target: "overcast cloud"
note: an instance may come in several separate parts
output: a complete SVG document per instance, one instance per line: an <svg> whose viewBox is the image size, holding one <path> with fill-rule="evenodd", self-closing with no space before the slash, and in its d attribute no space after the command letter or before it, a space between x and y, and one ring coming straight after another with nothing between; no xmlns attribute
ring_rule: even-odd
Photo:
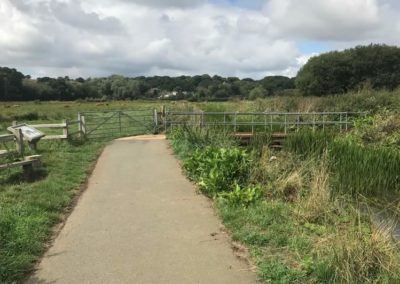
<svg viewBox="0 0 400 284"><path fill-rule="evenodd" d="M131 76L146 75L190 75L207 73L231 76L260 78L267 75L278 74L293 76L311 55L330 50L347 48L359 44L377 43L400 44L400 6L395 0L257 0L250 1L234 0L61 0L0 0L0 66L15 67L25 73L35 76L52 76L89 77L119 74Z"/></svg>

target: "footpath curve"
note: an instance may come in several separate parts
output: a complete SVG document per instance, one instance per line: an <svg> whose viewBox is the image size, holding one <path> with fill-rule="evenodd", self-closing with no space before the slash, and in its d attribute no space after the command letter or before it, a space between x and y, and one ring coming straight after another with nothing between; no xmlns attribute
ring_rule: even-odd
<svg viewBox="0 0 400 284"><path fill-rule="evenodd" d="M221 224L212 207L210 201L195 192L194 186L183 176L177 160L173 156L167 142L162 136L145 136L134 138L117 140L105 148L89 180L88 186L51 247L38 265L37 270L26 282L30 284L67 283L153 283L162 284L166 283L243 284L257 283L255 273L251 272L246 262L238 259L232 251L229 238L221 229Z"/></svg>

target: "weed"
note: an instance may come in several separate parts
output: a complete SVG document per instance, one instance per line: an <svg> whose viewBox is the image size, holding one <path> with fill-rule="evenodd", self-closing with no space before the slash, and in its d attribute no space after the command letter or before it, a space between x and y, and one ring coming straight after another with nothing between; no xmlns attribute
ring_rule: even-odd
<svg viewBox="0 0 400 284"><path fill-rule="evenodd" d="M307 222L316 222L325 216L330 213L331 205L331 192L329 182L329 176L327 167L326 154L321 161L319 166L315 168L311 182L309 186L309 191L302 202L299 203L297 212L299 215L301 220L305 220Z"/></svg>
<svg viewBox="0 0 400 284"><path fill-rule="evenodd" d="M219 193L218 196L220 202L226 202L234 206L242 206L247 207L259 200L260 200L263 194L262 188L259 185L242 188L237 184L235 184L234 188L231 192L227 192Z"/></svg>
<svg viewBox="0 0 400 284"><path fill-rule="evenodd" d="M196 149L192 155L184 161L184 168L192 179L198 183L203 192L210 196L214 197L217 193L225 191L231 191L234 187L235 184L243 185L247 181L249 174L250 157L248 153L238 148L219 148L217 149L208 147L204 149Z"/></svg>

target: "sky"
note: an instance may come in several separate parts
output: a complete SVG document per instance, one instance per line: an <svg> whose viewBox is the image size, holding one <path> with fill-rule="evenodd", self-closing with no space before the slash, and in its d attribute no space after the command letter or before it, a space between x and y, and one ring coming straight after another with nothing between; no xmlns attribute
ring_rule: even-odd
<svg viewBox="0 0 400 284"><path fill-rule="evenodd" d="M24 73L36 77L49 77L68 76L72 78L108 76L114 74L133 76L167 75L172 76L206 74L258 79L271 75L295 76L298 70L312 56L332 50L338 50L371 43L383 43L391 45L400 45L400 1L395 0L112 0L0 0L0 66L13 67Z"/></svg>

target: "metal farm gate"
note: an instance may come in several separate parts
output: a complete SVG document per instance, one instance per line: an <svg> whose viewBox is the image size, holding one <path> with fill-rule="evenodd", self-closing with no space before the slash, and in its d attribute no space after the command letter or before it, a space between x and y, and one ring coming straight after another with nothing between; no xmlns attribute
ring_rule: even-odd
<svg viewBox="0 0 400 284"><path fill-rule="evenodd" d="M148 109L146 110L129 110L107 111L94 111L82 112L78 114L78 119L80 122L80 131L83 136L90 139L95 138L101 139L102 138L113 138L133 135L148 134L157 132L158 126L157 111Z"/></svg>

